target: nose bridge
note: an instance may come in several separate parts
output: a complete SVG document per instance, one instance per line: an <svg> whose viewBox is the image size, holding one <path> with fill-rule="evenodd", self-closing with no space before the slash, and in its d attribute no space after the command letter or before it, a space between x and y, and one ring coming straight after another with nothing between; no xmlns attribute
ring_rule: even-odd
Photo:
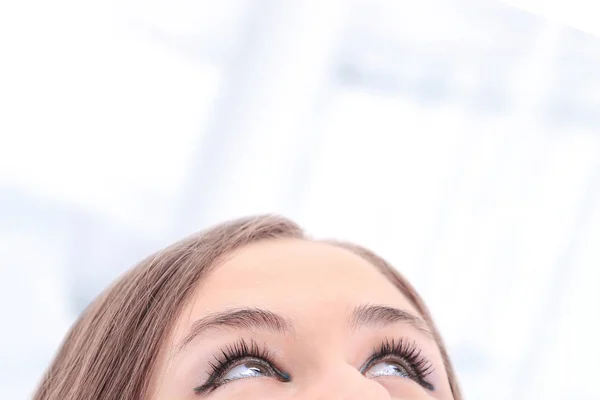
<svg viewBox="0 0 600 400"><path fill-rule="evenodd" d="M376 382L364 377L360 372L353 367L348 365L338 366L330 368L328 373L324 374L315 382L311 386L309 395L304 400L386 400L390 400L391 398L387 390L382 386Z"/></svg>

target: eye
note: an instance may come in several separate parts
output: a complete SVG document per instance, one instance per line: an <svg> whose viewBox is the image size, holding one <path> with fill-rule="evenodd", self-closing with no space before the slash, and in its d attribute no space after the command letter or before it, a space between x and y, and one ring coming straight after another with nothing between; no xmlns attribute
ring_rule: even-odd
<svg viewBox="0 0 600 400"><path fill-rule="evenodd" d="M261 360L248 360L236 366L233 366L228 372L224 373L220 379L220 384L222 384L236 380L249 378L262 377L269 377L274 375L274 371Z"/></svg>
<svg viewBox="0 0 600 400"><path fill-rule="evenodd" d="M253 341L248 344L245 340L242 340L232 345L227 346L222 350L220 355L216 355L214 362L208 363L211 370L208 378L205 383L193 389L196 394L205 394L233 381L266 377L275 379L281 382L291 382L291 376L278 368L277 368L273 358L265 348L261 348Z"/></svg>
<svg viewBox="0 0 600 400"><path fill-rule="evenodd" d="M406 369L398 364L390 361L383 361L375 364L371 366L363 372L366 377L370 378L374 378L384 376L399 376L407 378L410 378L410 376Z"/></svg>
<svg viewBox="0 0 600 400"><path fill-rule="evenodd" d="M374 349L373 355L371 357L360 370L363 375L368 378L374 378L386 376L393 376L410 379L430 391L435 391L434 386L425 379L429 376L433 370L433 365L428 361L414 342L403 339L390 341L386 339L379 348Z"/></svg>

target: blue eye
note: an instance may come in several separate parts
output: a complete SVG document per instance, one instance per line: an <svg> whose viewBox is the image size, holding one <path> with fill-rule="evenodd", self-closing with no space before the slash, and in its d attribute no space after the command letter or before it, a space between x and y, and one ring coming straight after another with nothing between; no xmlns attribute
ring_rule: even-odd
<svg viewBox="0 0 600 400"><path fill-rule="evenodd" d="M291 382L291 376L278 368L272 357L265 348L260 348L253 340L249 344L243 339L233 345L227 346L222 350L220 355L216 356L214 362L209 363L212 370L206 382L200 386L193 389L196 394L204 394L216 389L233 381L240 380L264 377L275 379L281 382Z"/></svg>
<svg viewBox="0 0 600 400"><path fill-rule="evenodd" d="M422 355L415 342L408 341L403 339L397 340L392 339L391 341L386 339L381 345L379 349L374 349L373 354L361 370L364 376L368 378L374 378L386 376L395 376L403 378L407 378L417 383L429 391L434 391L435 387L425 379L433 370L433 365Z"/></svg>
<svg viewBox="0 0 600 400"><path fill-rule="evenodd" d="M272 376L272 371L269 370L269 368L263 365L261 361L249 360L231 368L227 373L223 374L220 380L221 384L232 381L242 379L252 378L259 377Z"/></svg>
<svg viewBox="0 0 600 400"><path fill-rule="evenodd" d="M406 369L396 363L388 361L384 361L376 363L370 366L364 371L364 375L368 378L374 378L384 376L398 376L406 378L410 378L410 376Z"/></svg>

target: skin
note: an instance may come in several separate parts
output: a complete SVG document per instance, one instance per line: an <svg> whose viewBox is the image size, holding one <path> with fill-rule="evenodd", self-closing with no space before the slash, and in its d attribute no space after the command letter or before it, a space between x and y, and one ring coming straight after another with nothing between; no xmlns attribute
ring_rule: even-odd
<svg viewBox="0 0 600 400"><path fill-rule="evenodd" d="M363 305L379 305L392 307L419 316L401 292L369 263L351 252L331 245L298 240L275 240L252 244L238 250L204 280L178 319L171 336L165 345L154 381L152 400L195 399L316 399L373 400L396 399L453 399L437 344L425 330L405 321L354 326L350 320L355 307ZM282 382L271 376L250 377L229 382L208 393L196 394L193 389L206 383L211 371L210 365L226 346L237 343L241 337L248 342L254 341L261 349L266 347L279 368L290 375L291 382ZM362 369L385 338L412 342L433 367L433 372L424 378L436 388L430 392L412 379L394 374L369 378ZM287 329L276 330L265 327L212 325L191 338L190 332L197 322L217 313L248 307L260 308L279 314L289 322ZM246 363L236 371L249 371Z"/></svg>

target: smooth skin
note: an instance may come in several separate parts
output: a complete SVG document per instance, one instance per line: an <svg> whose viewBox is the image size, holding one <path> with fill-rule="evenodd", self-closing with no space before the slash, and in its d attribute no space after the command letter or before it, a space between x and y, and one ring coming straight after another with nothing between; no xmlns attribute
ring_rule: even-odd
<svg viewBox="0 0 600 400"><path fill-rule="evenodd" d="M450 400L452 396L441 355L435 341L425 329L405 320L356 324L351 318L356 307L384 306L410 313L420 320L418 313L401 292L367 261L347 250L327 244L293 239L259 242L240 248L204 279L179 317L170 337L163 349L161 361L155 374L152 400L232 399L341 400L427 399ZM232 380L207 393L195 393L193 389L206 383L212 371L210 365L225 347L237 343L241 339L267 349L281 369L290 375L290 382L283 382L259 371L258 375ZM436 388L429 391L408 377L394 375L370 376L361 369L385 339L412 341L432 365L434 371L425 378ZM247 308L264 310L280 315L285 321L284 326L275 327L262 323L201 324L210 316ZM230 372L228 376L239 378L239 373L252 372L245 363Z"/></svg>

